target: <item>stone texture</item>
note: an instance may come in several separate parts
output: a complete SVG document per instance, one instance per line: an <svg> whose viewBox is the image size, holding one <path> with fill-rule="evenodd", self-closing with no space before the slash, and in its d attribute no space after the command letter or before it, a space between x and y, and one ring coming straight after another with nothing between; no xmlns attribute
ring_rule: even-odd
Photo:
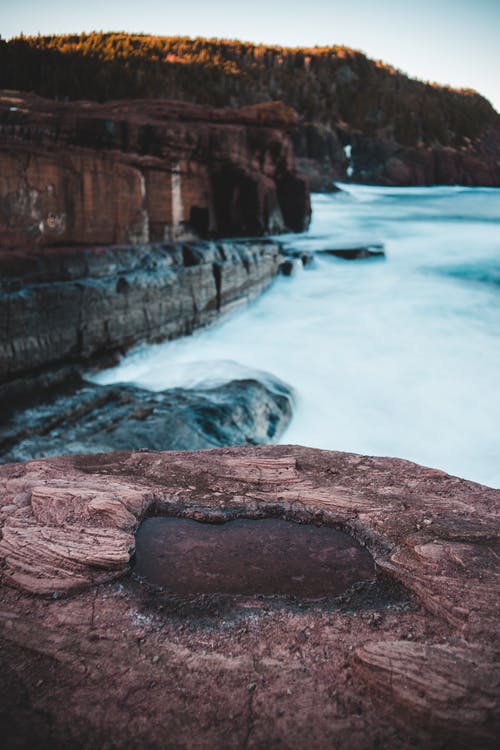
<svg viewBox="0 0 500 750"><path fill-rule="evenodd" d="M263 382L252 379L232 381L221 386L191 389L176 388L154 393L136 387L124 385L105 386L82 384L77 389L40 401L24 410L20 410L4 425L0 434L0 464L54 455L143 449L164 450L196 450L231 445L275 443L291 421L293 394L286 385L268 375L262 374Z"/></svg>
<svg viewBox="0 0 500 750"><path fill-rule="evenodd" d="M171 101L124 101L101 104L86 102L59 103L23 93L0 92L0 245L23 247L35 244L92 244L141 243L193 236L250 236L306 228L311 217L308 184L295 173L293 149L287 132L298 120L294 112L279 103L233 110L218 110Z"/></svg>
<svg viewBox="0 0 500 750"><path fill-rule="evenodd" d="M10 401L16 381L47 369L85 363L122 352L132 345L180 336L213 321L222 314L259 293L273 281L282 261L279 244L264 240L242 242L194 243L96 247L50 247L30 251L0 249L0 396Z"/></svg>
<svg viewBox="0 0 500 750"><path fill-rule="evenodd" d="M346 169L349 163L342 146L341 140L337 134L331 127L315 122L302 122L292 136L296 159L297 167L300 173L306 176L313 192L333 192L337 189L334 185L335 180L341 181L346 179Z"/></svg>
<svg viewBox="0 0 500 750"><path fill-rule="evenodd" d="M35 731L42 746L105 747L111 736L113 747L280 747L495 748L498 738L498 521L500 492L401 460L368 457L285 446L178 453L137 452L47 459L0 467L2 587L0 591L0 623L4 696L3 735L12 747L28 747ZM128 576L137 525L151 512L221 523L230 518L284 517L297 522L333 525L353 535L372 554L379 574L377 582L350 592L341 599L310 605L291 600L213 596L183 599L152 589Z"/></svg>
<svg viewBox="0 0 500 750"><path fill-rule="evenodd" d="M376 258L380 259L385 257L385 253L384 246L379 244L372 244L374 245L343 248L330 248L319 251L324 254L331 255L346 260L363 260Z"/></svg>

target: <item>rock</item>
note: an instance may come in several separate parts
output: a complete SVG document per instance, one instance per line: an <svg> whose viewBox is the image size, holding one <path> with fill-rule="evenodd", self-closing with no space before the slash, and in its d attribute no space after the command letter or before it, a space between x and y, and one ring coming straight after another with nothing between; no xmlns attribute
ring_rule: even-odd
<svg viewBox="0 0 500 750"><path fill-rule="evenodd" d="M20 461L51 455L145 449L154 450L195 450L230 445L276 442L290 421L292 413L292 393L284 384L268 376L264 383L254 380L235 380L221 386L188 390L179 388L153 393L136 387L123 385L111 386L88 385L16 413L3 429L0 441L0 462Z"/></svg>
<svg viewBox="0 0 500 750"><path fill-rule="evenodd" d="M383 245L372 245L364 247L342 248L330 248L317 251L321 253L331 255L347 260L353 260L385 257L385 250L383 249Z"/></svg>
<svg viewBox="0 0 500 750"><path fill-rule="evenodd" d="M312 192L331 192L336 190L335 181L346 181L393 186L461 185L494 187L500 185L499 155L500 151L500 131L496 128L486 129L480 137L459 148L440 146L407 146L379 135L368 135L340 126L336 130L318 123L302 123L293 135L297 168L309 181ZM350 146L351 158L346 157L343 146Z"/></svg>
<svg viewBox="0 0 500 750"><path fill-rule="evenodd" d="M283 261L280 266L280 272L285 276L291 276L293 272L294 268L294 264L293 260L288 259L284 261Z"/></svg>
<svg viewBox="0 0 500 750"><path fill-rule="evenodd" d="M168 745L196 747L354 747L370 750L377 744L393 750L414 747L495 748L498 740L498 512L500 492L398 459L377 458L288 446L169 453L147 452L68 456L0 466L1 577L0 600L2 738L7 746L30 747L34 734L44 746L102 747L113 736L113 747L162 747ZM153 513L218 523L235 518L279 518L340 528L360 541L375 560L378 578L329 603L247 596L202 595L184 599L154 590L130 576L135 531L144 517ZM30 497L29 505L13 509L20 492ZM433 517L433 524L415 532L417 520Z"/></svg>
<svg viewBox="0 0 500 750"><path fill-rule="evenodd" d="M35 244L135 244L201 236L252 236L285 231L302 231L311 219L308 182L295 173L293 149L287 132L297 115L280 103L239 110L220 110L164 100L124 101L101 104L86 102L58 102L19 92L15 111L10 107L13 92L0 92L0 245L24 247Z"/></svg>
<svg viewBox="0 0 500 750"><path fill-rule="evenodd" d="M500 134L498 130L493 129L487 131L475 142L461 148L434 146L406 147L389 140L356 134L351 135L353 171L352 178L353 182L365 182L393 186L460 185L493 187L500 185L500 168L498 158L500 150Z"/></svg>
<svg viewBox="0 0 500 750"><path fill-rule="evenodd" d="M345 179L346 169L348 163L338 135L329 127L320 123L310 122L302 122L292 135L293 142L296 158L296 163L299 173L307 177L312 192L339 192L334 181Z"/></svg>
<svg viewBox="0 0 500 750"><path fill-rule="evenodd" d="M258 294L273 281L282 261L279 244L271 241L245 241L203 242L84 247L72 246L50 247L29 251L0 249L0 400L11 401L14 395L18 401L47 370L63 370L70 376L75 366L114 357L136 343L177 337L209 323L228 310Z"/></svg>

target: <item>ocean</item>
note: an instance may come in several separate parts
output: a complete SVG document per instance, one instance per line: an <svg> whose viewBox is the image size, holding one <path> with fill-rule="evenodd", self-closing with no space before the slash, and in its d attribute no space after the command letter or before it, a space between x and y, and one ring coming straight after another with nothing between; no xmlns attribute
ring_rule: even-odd
<svg viewBox="0 0 500 750"><path fill-rule="evenodd" d="M106 384L126 381L152 390L218 384L237 378L275 376L295 389L295 417L280 441L327 449L404 458L495 487L500 485L500 190L462 187L394 188L342 185L341 193L313 195L313 219L308 233L282 237L289 249L317 252L312 265L304 269L299 261L292 277L278 277L268 292L211 327L179 340L134 348L116 367L88 376L91 381ZM385 246L386 258L348 261L320 253L326 249L378 244Z"/></svg>

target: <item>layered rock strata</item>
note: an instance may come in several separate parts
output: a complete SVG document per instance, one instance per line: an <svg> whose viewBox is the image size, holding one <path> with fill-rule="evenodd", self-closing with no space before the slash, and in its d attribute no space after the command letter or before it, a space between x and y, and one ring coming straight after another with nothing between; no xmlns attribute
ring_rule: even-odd
<svg viewBox="0 0 500 750"><path fill-rule="evenodd" d="M272 282L283 260L279 244L263 240L242 242L205 242L169 244L84 247L48 247L35 250L0 250L0 384L0 395L12 393L16 381L47 370L82 364L118 353L139 342L151 342L183 335L211 322L221 314L262 291Z"/></svg>
<svg viewBox="0 0 500 750"><path fill-rule="evenodd" d="M28 747L35 733L41 747L104 747L112 736L114 747L179 747L212 748L271 747L444 748L495 748L498 738L498 523L500 492L400 460L282 446L183 453L125 453L40 460L0 467L2 679L3 735L9 746ZM372 555L379 575L375 582L359 585L339 599L311 602L244 596L175 597L166 590L152 589L130 576L136 528L150 512L221 523L232 518L282 517L296 522L332 525L354 536Z"/></svg>
<svg viewBox="0 0 500 750"><path fill-rule="evenodd" d="M125 101L100 104L89 102L62 103L19 92L0 92L0 245L25 247L30 244L88 244L145 243L193 236L252 236L289 230L299 231L307 227L311 213L307 182L295 172L293 148L287 131L297 123L296 113L280 104L221 111L172 101Z"/></svg>

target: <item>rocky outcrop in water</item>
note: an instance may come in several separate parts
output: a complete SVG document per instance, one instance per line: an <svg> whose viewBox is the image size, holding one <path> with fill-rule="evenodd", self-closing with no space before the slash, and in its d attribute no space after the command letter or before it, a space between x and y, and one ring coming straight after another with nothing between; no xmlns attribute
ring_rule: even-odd
<svg viewBox="0 0 500 750"><path fill-rule="evenodd" d="M196 450L230 445L275 443L289 423L292 413L292 392L282 383L263 373L263 382L251 379L235 380L221 386L189 389L178 388L154 392L128 385L103 386L87 384L17 412L2 428L0 436L0 463L20 461L38 457L80 453L94 453L118 450Z"/></svg>
<svg viewBox="0 0 500 750"><path fill-rule="evenodd" d="M114 748L184 746L207 749L252 747L396 749L495 748L498 740L498 508L500 492L401 460L368 457L287 446L180 453L142 452L56 458L0 467L0 544L1 730L6 747L30 748L36 735L38 747L102 747L112 736ZM376 562L377 579L359 584L339 598L311 601L248 594L177 596L134 579L132 571L135 529L149 513L220 523L236 518L277 518L339 528L361 542Z"/></svg>
<svg viewBox="0 0 500 750"><path fill-rule="evenodd" d="M24 380L30 388L29 378L42 372L109 358L140 342L151 342L183 335L211 322L240 303L256 295L271 283L279 269L282 259L279 244L263 240L242 242L195 243L85 247L50 247L27 251L0 250L0 384L0 395L15 393L16 381Z"/></svg>
<svg viewBox="0 0 500 750"><path fill-rule="evenodd" d="M373 245L364 246L341 248L328 248L318 251L323 254L330 255L346 260L360 260L385 258L385 253L384 246L380 244L371 244Z"/></svg>
<svg viewBox="0 0 500 750"><path fill-rule="evenodd" d="M307 227L311 213L307 182L295 173L293 149L287 131L298 119L293 111L281 104L232 110L212 109L171 101L125 101L100 104L89 102L62 103L22 93L0 91L0 245L24 247L31 244L86 244L145 243L194 236L253 236L289 230L299 231Z"/></svg>

